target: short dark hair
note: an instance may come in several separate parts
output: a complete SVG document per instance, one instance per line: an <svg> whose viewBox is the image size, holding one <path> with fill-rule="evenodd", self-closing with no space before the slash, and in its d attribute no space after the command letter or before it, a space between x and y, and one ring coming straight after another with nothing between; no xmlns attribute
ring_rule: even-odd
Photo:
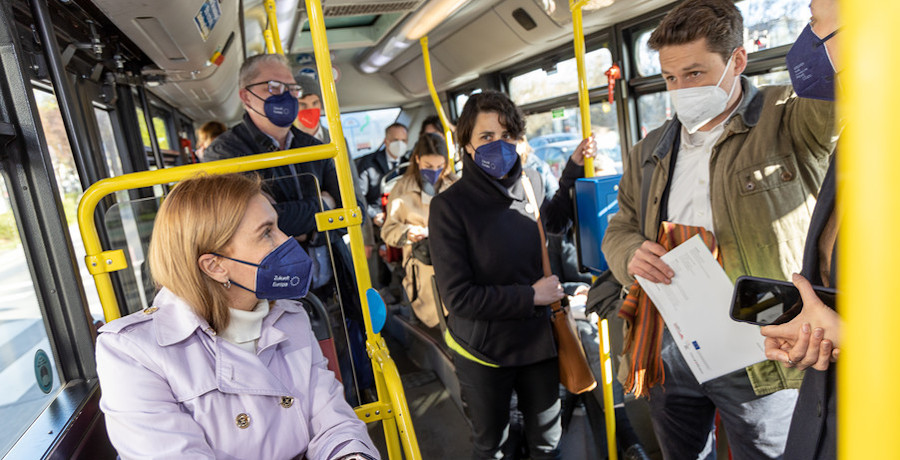
<svg viewBox="0 0 900 460"><path fill-rule="evenodd" d="M387 134L390 130L394 128L399 128L397 127L404 129L408 134L408 130L407 126L401 123L397 122L390 124L386 129L385 127L385 136L387 136Z"/></svg>
<svg viewBox="0 0 900 460"><path fill-rule="evenodd" d="M433 115L424 119L421 125L420 133L424 133L427 126L433 126L437 131L442 132L444 131L442 122L438 115Z"/></svg>
<svg viewBox="0 0 900 460"><path fill-rule="evenodd" d="M708 50L721 55L726 63L736 48L743 45L743 17L732 0L687 0L676 7L667 14L650 36L649 45L653 50L658 50L665 46L686 44L702 38L706 38Z"/></svg>
<svg viewBox="0 0 900 460"><path fill-rule="evenodd" d="M457 123L457 137L460 145L464 147L469 144L473 133L476 119L479 113L489 112L498 113L500 122L514 139L520 138L525 133L525 119L520 109L511 101L507 95L498 91L488 90L469 97L464 107Z"/></svg>

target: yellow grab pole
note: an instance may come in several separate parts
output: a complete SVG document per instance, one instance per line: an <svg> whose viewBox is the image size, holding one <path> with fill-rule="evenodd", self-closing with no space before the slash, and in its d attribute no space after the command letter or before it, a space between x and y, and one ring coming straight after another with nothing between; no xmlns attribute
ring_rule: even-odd
<svg viewBox="0 0 900 460"><path fill-rule="evenodd" d="M453 150L453 139L449 122L445 114L434 84L427 36L423 36L420 40L424 65L426 81L433 102L442 124L448 149L448 165L455 169L454 165Z"/></svg>
<svg viewBox="0 0 900 460"><path fill-rule="evenodd" d="M578 96L583 138L589 137L591 133L590 105L584 58L585 54L585 43L583 31L583 25L582 6L588 2L584 0L577 2L570 0L570 8L573 20L573 28L575 55L577 67L578 81ZM585 158L584 163L585 177L594 177L594 171L593 158Z"/></svg>
<svg viewBox="0 0 900 460"><path fill-rule="evenodd" d="M408 460L417 460L421 458L413 426L408 416L408 410L398 371L392 360L381 336L373 330L366 291L371 288L371 281L364 249L360 223L348 226L350 241L350 247L359 296L362 308L367 338L366 345L374 368L378 368L374 373L379 400L387 393L394 413L392 417L383 421L382 425L387 441L397 440L398 420L402 429L400 439ZM342 129L337 96L324 21L324 16L320 0L305 0L318 73L324 100L326 116L331 133L331 143L338 153L334 158L342 203L345 208L357 209L356 199L350 173L349 158ZM389 447L390 459L401 460L395 448ZM400 417L401 412L408 417Z"/></svg>
<svg viewBox="0 0 900 460"><path fill-rule="evenodd" d="M900 319L894 287L897 283L896 261L900 260L900 249L895 236L900 228L900 149L896 134L897 109L900 105L900 88L893 77L900 72L900 62L888 57L894 54L892 32L900 13L900 2L881 2L875 6L850 0L840 0L841 15L846 25L841 29L842 72L838 75L838 113L847 122L838 151L838 209L840 213L838 310L844 321L841 353L838 362L838 453L840 459L884 458L900 452L900 438L897 434L897 415L900 411L900 395L896 390L896 382L900 376L895 351L900 349L900 336L897 332Z"/></svg>
<svg viewBox="0 0 900 460"><path fill-rule="evenodd" d="M266 46L266 50L267 54L276 54L275 42L271 30L267 29L263 33Z"/></svg>
<svg viewBox="0 0 900 460"><path fill-rule="evenodd" d="M612 381L612 363L610 355L610 344L607 318L601 318L598 325L601 341L599 352L601 360L601 373L608 454L608 460L617 460L617 453L615 415ZM578 78L578 96L583 138L588 138L591 134L590 105L585 65L585 43L583 29L583 22L582 7L586 4L587 0L578 1L570 0L570 8L573 20L573 38ZM594 169L593 158L584 157L584 177L594 177Z"/></svg>
<svg viewBox="0 0 900 460"><path fill-rule="evenodd" d="M284 54L278 28L277 12L275 0L265 0L264 3L268 20L268 26L266 32L265 31L266 36L267 52L270 54ZM273 45L274 49L270 49L270 45Z"/></svg>
<svg viewBox="0 0 900 460"><path fill-rule="evenodd" d="M290 164L332 158L337 154L333 144L328 144L263 154L253 156L221 160L216 162L192 164L153 171L145 171L102 180L95 183L86 190L79 203L77 211L77 218L86 253L86 262L93 275L103 309L105 320L109 322L121 316L108 271L94 273L91 262L101 258L102 248L93 217L97 206L102 198L114 192L176 182L200 173L217 174L235 173L268 168Z"/></svg>

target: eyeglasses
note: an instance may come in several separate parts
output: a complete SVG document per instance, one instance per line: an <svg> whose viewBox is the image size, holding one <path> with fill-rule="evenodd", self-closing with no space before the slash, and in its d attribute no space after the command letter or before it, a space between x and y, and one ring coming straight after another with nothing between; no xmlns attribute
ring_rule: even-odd
<svg viewBox="0 0 900 460"><path fill-rule="evenodd" d="M248 89L255 86L263 85L267 85L267 91L271 94L277 96L283 94L286 88L294 98L300 98L302 94L302 87L298 84L290 84L274 80L270 81L261 82L248 85L244 88Z"/></svg>

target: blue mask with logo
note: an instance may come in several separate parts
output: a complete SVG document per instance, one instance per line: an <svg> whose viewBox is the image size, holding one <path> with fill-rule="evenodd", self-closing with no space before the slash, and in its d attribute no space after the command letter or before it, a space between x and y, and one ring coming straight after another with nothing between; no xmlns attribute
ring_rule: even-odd
<svg viewBox="0 0 900 460"><path fill-rule="evenodd" d="M786 62L794 90L799 97L831 101L835 100L835 71L824 43L838 33L837 29L822 40L812 31L811 26L807 25L798 37L786 56Z"/></svg>
<svg viewBox="0 0 900 460"><path fill-rule="evenodd" d="M212 254L258 268L256 278L256 289L252 290L233 281L232 284L255 294L258 299L272 300L281 299L295 299L304 297L307 293L310 284L313 261L294 238L288 238L285 242L264 257L260 263L256 264L214 253Z"/></svg>
<svg viewBox="0 0 900 460"><path fill-rule="evenodd" d="M474 159L475 163L488 174L495 178L500 178L507 174L512 168L518 158L515 144L507 142L503 140L498 140L482 145L475 150Z"/></svg>
<svg viewBox="0 0 900 460"><path fill-rule="evenodd" d="M444 168L440 168L435 170L429 169L420 169L420 173L423 180L428 183L434 185L438 180Z"/></svg>
<svg viewBox="0 0 900 460"><path fill-rule="evenodd" d="M290 126L297 117L299 109L299 102L297 98L293 97L288 90L279 95L271 96L264 99L251 91L249 92L264 102L264 114L259 114L264 116L275 125L282 128ZM251 107L257 114L259 112Z"/></svg>

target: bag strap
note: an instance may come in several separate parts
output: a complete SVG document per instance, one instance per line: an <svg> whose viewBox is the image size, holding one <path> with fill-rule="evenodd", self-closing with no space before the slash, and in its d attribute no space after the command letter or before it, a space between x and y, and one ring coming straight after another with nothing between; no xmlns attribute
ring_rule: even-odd
<svg viewBox="0 0 900 460"><path fill-rule="evenodd" d="M521 178L527 199L533 209L533 213L538 227L541 243L541 249L543 272L545 277L552 275L545 235L540 216L540 212L536 200L532 183L523 171ZM557 301L551 304L551 308L554 313L561 308L561 302Z"/></svg>

